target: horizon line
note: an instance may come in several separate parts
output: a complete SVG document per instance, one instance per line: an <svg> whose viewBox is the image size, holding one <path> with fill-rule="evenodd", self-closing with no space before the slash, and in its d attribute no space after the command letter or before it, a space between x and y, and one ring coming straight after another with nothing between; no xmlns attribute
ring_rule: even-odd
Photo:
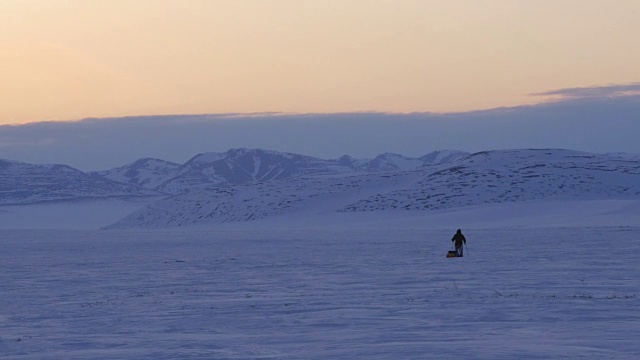
<svg viewBox="0 0 640 360"><path fill-rule="evenodd" d="M143 118L199 117L204 117L208 116L227 119L236 118L255 118L277 116L287 117L292 116L343 115L394 115L405 116L414 115L437 116L449 116L484 113L499 111L509 111L583 100L607 100L625 98L640 97L640 82L629 82L619 84L597 85L585 87L576 87L557 89L541 92L527 94L533 98L546 98L541 101L511 106L501 106L463 111L407 111L401 112L393 111L362 110L327 112L303 112L281 111L230 112L212 113L163 113L138 115L104 116L90 116L74 119L54 119L0 124L0 127L9 126L20 126L45 123L71 123L120 119Z"/></svg>

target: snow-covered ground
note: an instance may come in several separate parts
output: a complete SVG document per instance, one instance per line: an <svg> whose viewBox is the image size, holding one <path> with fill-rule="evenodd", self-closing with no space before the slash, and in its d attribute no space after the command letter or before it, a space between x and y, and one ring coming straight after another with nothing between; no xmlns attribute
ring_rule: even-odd
<svg viewBox="0 0 640 360"><path fill-rule="evenodd" d="M0 229L99 229L158 199L151 197L125 200L121 199L94 199L67 201L59 201L34 204L0 206Z"/></svg>
<svg viewBox="0 0 640 360"><path fill-rule="evenodd" d="M79 219L74 230L0 229L0 357L11 359L562 359L640 359L640 208L638 201L584 202L539 202L483 206L434 213L406 212L345 215L347 219L302 217L295 227L290 217L189 230L127 231L83 230ZM445 259L456 228L461 226L469 241L465 258ZM24 216L38 208L21 208Z"/></svg>

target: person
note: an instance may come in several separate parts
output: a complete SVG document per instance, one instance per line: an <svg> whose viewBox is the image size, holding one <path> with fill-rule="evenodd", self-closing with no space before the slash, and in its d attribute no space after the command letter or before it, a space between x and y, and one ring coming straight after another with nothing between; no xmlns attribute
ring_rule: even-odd
<svg viewBox="0 0 640 360"><path fill-rule="evenodd" d="M463 257L463 244L466 244L466 239L464 235L462 233L460 229L458 229L456 233L452 238L452 242L455 242L455 247L456 255L459 257Z"/></svg>

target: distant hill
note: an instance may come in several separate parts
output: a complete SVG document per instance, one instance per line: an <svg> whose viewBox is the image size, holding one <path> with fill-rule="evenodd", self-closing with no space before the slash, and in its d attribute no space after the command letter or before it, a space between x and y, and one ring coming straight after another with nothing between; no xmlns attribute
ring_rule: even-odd
<svg viewBox="0 0 640 360"><path fill-rule="evenodd" d="M134 184L149 189L153 189L174 176L181 165L174 163L158 159L149 158L145 158L123 166L108 170L93 172L90 174L95 175L115 181L128 184Z"/></svg>
<svg viewBox="0 0 640 360"><path fill-rule="evenodd" d="M577 199L640 198L640 160L623 156L594 154L565 150L506 150L481 152L471 155L452 166L445 166L436 171L426 172L422 178L410 187L378 194L361 200L347 206L344 211L366 211L386 209L438 209L492 203L552 198L559 199L569 198Z"/></svg>
<svg viewBox="0 0 640 360"><path fill-rule="evenodd" d="M453 162L469 155L469 153L458 151L436 151L418 158L407 157L399 154L389 153L381 154L370 160L359 160L351 158L347 156L337 159L341 164L345 164L353 170L364 172L375 172L398 171L414 170L426 166L436 165Z"/></svg>
<svg viewBox="0 0 640 360"><path fill-rule="evenodd" d="M91 175L65 165L54 164L50 165L36 165L6 160L0 160L0 205L34 203L48 201L68 200L86 198L131 197L148 196L156 193L135 185L121 183L99 176Z"/></svg>

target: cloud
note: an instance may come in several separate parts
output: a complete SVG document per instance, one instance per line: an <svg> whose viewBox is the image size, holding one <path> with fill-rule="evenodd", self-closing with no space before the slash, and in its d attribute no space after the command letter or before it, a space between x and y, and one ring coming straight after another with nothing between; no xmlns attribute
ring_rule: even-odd
<svg viewBox="0 0 640 360"><path fill-rule="evenodd" d="M0 138L0 148L7 148L19 146L42 147L51 146L56 140L43 138L41 139L28 140L24 141L16 140L9 138Z"/></svg>
<svg viewBox="0 0 640 360"><path fill-rule="evenodd" d="M640 83L632 83L628 84L620 84L604 86L585 87L560 89L539 93L530 94L536 96L559 96L563 99L607 98L627 96L636 96L640 95Z"/></svg>
<svg viewBox="0 0 640 360"><path fill-rule="evenodd" d="M640 94L634 94L640 87L640 83L602 87L554 90L546 93L565 97L559 100L533 105L460 113L433 114L429 113L396 114L386 113L287 114L283 113L149 116L85 120L74 122L48 122L0 127L0 158L35 163L64 163L83 170L100 170L123 165L145 157L152 157L181 163L201 152L222 152L236 147L262 148L328 158L336 158L345 154L360 158L370 158L384 152L392 152L412 156L420 156L435 150L452 149L471 151L516 148L563 148L595 152L623 152L640 154L640 142L636 139L640 133Z"/></svg>

